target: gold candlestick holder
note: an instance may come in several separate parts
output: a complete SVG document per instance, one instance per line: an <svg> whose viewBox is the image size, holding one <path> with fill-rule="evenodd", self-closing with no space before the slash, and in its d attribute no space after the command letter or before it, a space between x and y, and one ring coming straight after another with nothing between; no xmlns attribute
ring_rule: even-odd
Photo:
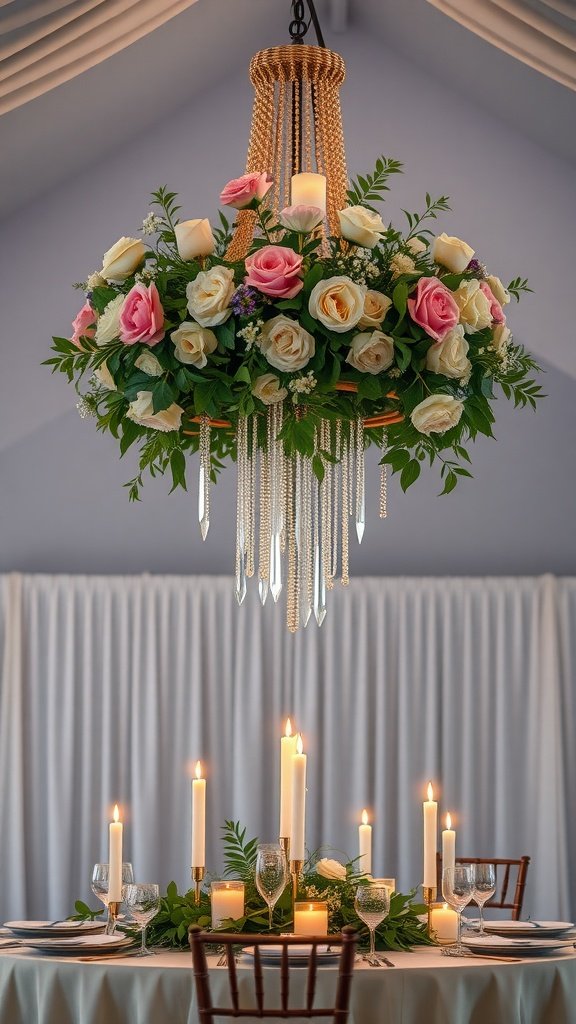
<svg viewBox="0 0 576 1024"><path fill-rule="evenodd" d="M105 933L108 935L114 934L115 929L121 906L121 901L109 901L107 907L107 920Z"/></svg>
<svg viewBox="0 0 576 1024"><path fill-rule="evenodd" d="M294 859L290 861L290 873L292 881L292 910L294 915L294 905L297 899L298 891L298 881L304 865L304 860Z"/></svg>
<svg viewBox="0 0 576 1024"><path fill-rule="evenodd" d="M192 879L195 884L195 904L199 906L201 897L201 884L205 875L205 866L193 866L191 870L192 874Z"/></svg>
<svg viewBox="0 0 576 1024"><path fill-rule="evenodd" d="M431 917L432 911L432 907L436 899L437 890L436 886L431 887L422 885L424 901L426 903L427 909L427 930L429 938L433 938L432 921Z"/></svg>

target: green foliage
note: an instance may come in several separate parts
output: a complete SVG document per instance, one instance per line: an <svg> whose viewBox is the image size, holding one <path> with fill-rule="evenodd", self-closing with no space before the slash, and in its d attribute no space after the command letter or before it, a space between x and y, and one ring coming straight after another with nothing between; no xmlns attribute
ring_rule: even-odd
<svg viewBox="0 0 576 1024"><path fill-rule="evenodd" d="M432 219L436 219L439 212L444 212L450 210L450 208L447 196L443 196L433 199L427 192L425 197L426 207L422 213L411 213L405 210L401 211L405 214L409 227L409 232L407 240L420 235L432 235L432 231L427 228L423 228L422 225L426 220Z"/></svg>
<svg viewBox="0 0 576 1024"><path fill-rule="evenodd" d="M351 186L347 193L350 205L363 205L371 208L370 203L383 200L383 193L390 190L388 179L391 175L403 172L403 164L397 160L381 156L377 159L374 172L365 176L360 176L351 182Z"/></svg>

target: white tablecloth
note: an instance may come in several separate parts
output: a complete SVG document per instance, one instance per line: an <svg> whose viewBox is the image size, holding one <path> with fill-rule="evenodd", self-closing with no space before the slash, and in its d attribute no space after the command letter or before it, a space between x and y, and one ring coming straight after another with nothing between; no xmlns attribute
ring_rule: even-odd
<svg viewBox="0 0 576 1024"><path fill-rule="evenodd" d="M420 948L410 953L390 954L396 969L357 966L352 989L350 1024L573 1024L576 1020L576 951L554 959L544 958L514 963L442 957L437 949ZM163 950L154 957L85 962L34 956L27 952L0 951L0 1024L198 1024L190 953ZM320 969L317 1000L331 996L334 987L335 969ZM222 999L227 987L227 969L211 969L214 999ZM251 972L239 965L241 989L252 987ZM266 984L278 989L278 969L266 969ZM299 976L298 986L303 986L305 971L292 971Z"/></svg>

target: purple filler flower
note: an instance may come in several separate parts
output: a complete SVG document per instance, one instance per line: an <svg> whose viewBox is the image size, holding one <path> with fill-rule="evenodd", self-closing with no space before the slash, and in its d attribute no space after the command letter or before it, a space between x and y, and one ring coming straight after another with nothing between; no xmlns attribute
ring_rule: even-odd
<svg viewBox="0 0 576 1024"><path fill-rule="evenodd" d="M477 259L473 258L466 267L466 271L478 274L484 274L484 268L482 264Z"/></svg>
<svg viewBox="0 0 576 1024"><path fill-rule="evenodd" d="M257 306L257 294L255 290L245 285L240 285L233 294L231 300L231 306L235 315L245 317L255 313Z"/></svg>

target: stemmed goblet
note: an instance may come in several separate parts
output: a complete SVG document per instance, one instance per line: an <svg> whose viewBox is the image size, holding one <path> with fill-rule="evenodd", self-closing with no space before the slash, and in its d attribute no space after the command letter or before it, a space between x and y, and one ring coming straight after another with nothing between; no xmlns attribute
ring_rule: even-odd
<svg viewBox="0 0 576 1024"><path fill-rule="evenodd" d="M487 934L484 927L483 910L484 904L493 896L496 890L496 868L493 863L487 864L475 864L473 898L479 908L480 913L479 918L479 935L483 936Z"/></svg>
<svg viewBox="0 0 576 1024"><path fill-rule="evenodd" d="M371 882L357 887L354 906L357 916L368 926L370 937L370 948L366 960L373 966L380 966L375 949L375 930L388 914L390 907L390 893L388 887L376 882Z"/></svg>
<svg viewBox="0 0 576 1024"><path fill-rule="evenodd" d="M160 910L160 896L159 885L155 883L131 883L124 886L122 891L123 899L132 916L141 927L141 945L140 952L136 955L143 956L154 955L153 951L146 948L146 934L147 926Z"/></svg>
<svg viewBox="0 0 576 1024"><path fill-rule="evenodd" d="M99 862L94 865L92 873L91 886L92 891L97 898L108 908L109 874L109 864L106 862ZM134 881L133 865L129 862L122 862L122 884L124 885ZM115 920L109 921L107 925L107 934L113 934L115 927Z"/></svg>
<svg viewBox="0 0 576 1024"><path fill-rule="evenodd" d="M258 844L255 873L255 881L258 891L268 906L269 918L269 930L272 930L272 919L273 909L287 884L288 876L285 851L280 844Z"/></svg>
<svg viewBox="0 0 576 1024"><path fill-rule="evenodd" d="M444 869L442 877L442 891L444 899L457 914L458 922L457 940L454 946L446 947L442 950L443 954L457 956L466 954L466 950L461 941L462 917L462 911L471 901L474 890L474 864L456 864L455 866Z"/></svg>

